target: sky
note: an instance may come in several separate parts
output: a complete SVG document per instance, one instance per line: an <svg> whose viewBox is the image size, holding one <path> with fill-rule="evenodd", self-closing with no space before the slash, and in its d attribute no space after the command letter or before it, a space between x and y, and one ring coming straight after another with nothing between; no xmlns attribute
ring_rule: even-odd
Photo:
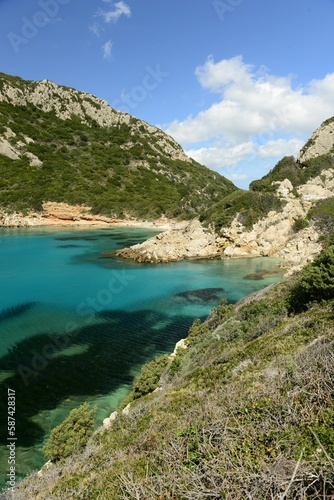
<svg viewBox="0 0 334 500"><path fill-rule="evenodd" d="M46 79L93 94L108 101L110 105L159 127L174 137L191 157L232 180L237 186L247 189L250 182L263 176L285 155L295 156L314 130L326 119L334 115L334 0L10 0L0 0L0 71L30 80Z"/></svg>

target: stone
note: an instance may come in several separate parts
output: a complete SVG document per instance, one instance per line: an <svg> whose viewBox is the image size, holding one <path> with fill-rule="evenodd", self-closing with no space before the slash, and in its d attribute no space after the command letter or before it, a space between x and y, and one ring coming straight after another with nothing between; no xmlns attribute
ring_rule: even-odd
<svg viewBox="0 0 334 500"><path fill-rule="evenodd" d="M118 415L118 413L119 412L115 411L111 413L111 415L103 420L103 428L106 429L110 429L112 425L112 424L116 419Z"/></svg>
<svg viewBox="0 0 334 500"><path fill-rule="evenodd" d="M220 251L219 246L216 241L216 235L212 232L202 227L201 223L196 219L192 221L184 224L179 228L172 229L158 235L142 243L118 251L115 255L143 262L165 262L176 261L186 259L215 258L220 256Z"/></svg>
<svg viewBox="0 0 334 500"><path fill-rule="evenodd" d="M129 403L122 411L122 415L126 416L129 415L130 411L131 403Z"/></svg>
<svg viewBox="0 0 334 500"><path fill-rule="evenodd" d="M324 154L333 153L334 143L334 117L330 120L326 120L311 136L309 140L306 144L301 150L298 156L298 162L303 163L310 159Z"/></svg>
<svg viewBox="0 0 334 500"><path fill-rule="evenodd" d="M0 140L0 155L3 155L8 157L11 159L16 160L20 158L20 156L18 152L6 139L2 138Z"/></svg>
<svg viewBox="0 0 334 500"><path fill-rule="evenodd" d="M187 346L186 339L182 339L176 343L175 346L173 353L170 354L169 359L173 359L176 357L178 349L187 349Z"/></svg>

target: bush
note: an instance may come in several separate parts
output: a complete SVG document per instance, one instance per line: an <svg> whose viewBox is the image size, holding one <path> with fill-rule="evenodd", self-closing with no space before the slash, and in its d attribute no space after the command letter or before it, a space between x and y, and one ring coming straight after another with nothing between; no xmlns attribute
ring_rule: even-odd
<svg viewBox="0 0 334 500"><path fill-rule="evenodd" d="M309 223L307 219L303 217L298 217L300 218L296 219L294 223L292 228L295 233L296 233L304 229L309 226Z"/></svg>
<svg viewBox="0 0 334 500"><path fill-rule="evenodd" d="M140 373L136 378L133 385L133 390L132 394L134 400L154 391L157 387L164 368L165 368L168 362L168 355L164 355L144 365Z"/></svg>
<svg viewBox="0 0 334 500"><path fill-rule="evenodd" d="M334 246L329 246L327 249L323 250L317 258L311 263L306 266L303 271L300 279L297 285L291 294L290 303L291 307L295 310L301 309L305 309L308 303L313 302L320 302L323 300L331 300L334 296Z"/></svg>
<svg viewBox="0 0 334 500"><path fill-rule="evenodd" d="M79 407L72 410L67 418L58 426L52 430L50 437L46 444L41 451L52 461L57 461L65 458L83 449L93 432L94 418L93 418L96 408L90 408L88 404L85 403Z"/></svg>

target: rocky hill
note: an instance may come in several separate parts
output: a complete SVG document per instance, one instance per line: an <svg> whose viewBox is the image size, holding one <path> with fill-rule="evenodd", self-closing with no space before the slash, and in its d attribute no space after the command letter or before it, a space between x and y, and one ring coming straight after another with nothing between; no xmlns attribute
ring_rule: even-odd
<svg viewBox="0 0 334 500"><path fill-rule="evenodd" d="M238 190L228 195L199 216L202 223L191 223L182 228L173 229L141 244L119 251L118 255L143 262L162 262L180 260L187 258L202 258L270 256L285 259L287 267L291 267L296 270L315 257L321 249L320 237L324 231L324 221L331 230L330 216L334 214L334 117L324 122L301 150L297 160L292 157L283 158L266 176L250 185L249 191Z"/></svg>
<svg viewBox="0 0 334 500"><path fill-rule="evenodd" d="M41 214L48 215L47 204L51 202L76 206L74 210L76 216L81 205L85 216L99 215L110 219L131 217L152 220L163 215L182 219L193 218L229 193L237 189L230 181L192 160L173 139L159 129L129 115L115 110L109 106L107 102L92 95L59 85L49 81L27 81L0 73L0 206L2 225L29 224L29 217L22 221L22 216L33 212L36 221Z"/></svg>

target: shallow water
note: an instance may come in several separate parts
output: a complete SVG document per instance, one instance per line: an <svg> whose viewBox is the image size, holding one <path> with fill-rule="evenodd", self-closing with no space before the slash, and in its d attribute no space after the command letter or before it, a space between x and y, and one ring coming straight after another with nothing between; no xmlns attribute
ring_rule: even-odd
<svg viewBox="0 0 334 500"><path fill-rule="evenodd" d="M281 275L276 266L277 260L261 258L218 261L189 261L154 265L134 263L109 256L108 252L142 241L158 232L145 229L117 229L100 230L0 229L0 374L1 405L6 406L8 388L16 390L16 471L19 478L38 468L46 461L41 449L51 429L62 421L73 407L87 401L97 406L97 421L100 425L103 419L111 413L128 391L142 364L160 354L172 351L176 342L186 336L188 329L196 317L204 319L223 296L233 303L248 294L280 279ZM0 456L0 486L4 486L8 469L7 430L7 422L2 421L0 432L1 443Z"/></svg>

